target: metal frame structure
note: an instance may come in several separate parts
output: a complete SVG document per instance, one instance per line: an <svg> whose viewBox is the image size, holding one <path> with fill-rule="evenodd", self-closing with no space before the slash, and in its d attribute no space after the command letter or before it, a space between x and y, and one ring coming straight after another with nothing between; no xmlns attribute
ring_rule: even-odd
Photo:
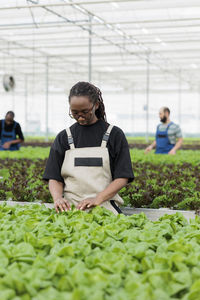
<svg viewBox="0 0 200 300"><path fill-rule="evenodd" d="M150 92L167 93L175 92L179 93L179 106L181 111L181 92L199 91L200 45L200 0L168 0L164 1L152 0L148 1L140 0L47 0L0 0L0 75L11 73L16 76L18 88L15 92L27 95L26 89L32 84L35 93L46 93L46 124L48 136L48 93L53 86L54 92L67 91L77 80L86 80L114 87L118 86L127 91L140 93L146 93L147 105L147 133L148 131L148 104ZM23 83L26 77L26 84Z"/></svg>

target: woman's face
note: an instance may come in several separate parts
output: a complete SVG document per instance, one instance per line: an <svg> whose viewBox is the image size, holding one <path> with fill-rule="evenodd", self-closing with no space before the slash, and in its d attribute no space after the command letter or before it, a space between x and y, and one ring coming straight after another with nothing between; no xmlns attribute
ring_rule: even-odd
<svg viewBox="0 0 200 300"><path fill-rule="evenodd" d="M72 96L70 100L70 106L71 114L76 121L81 125L89 125L95 123L97 120L97 116L96 118L95 112L98 107L98 103L94 104L91 102L87 96Z"/></svg>

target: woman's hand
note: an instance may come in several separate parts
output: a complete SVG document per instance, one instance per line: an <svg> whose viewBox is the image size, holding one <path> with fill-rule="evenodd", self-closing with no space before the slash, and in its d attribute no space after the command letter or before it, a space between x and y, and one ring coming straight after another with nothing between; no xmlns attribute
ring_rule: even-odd
<svg viewBox="0 0 200 300"><path fill-rule="evenodd" d="M70 210L71 208L69 202L64 198L59 198L55 200L54 201L54 207L57 213L59 213L59 209L61 212Z"/></svg>
<svg viewBox="0 0 200 300"><path fill-rule="evenodd" d="M107 201L114 198L113 197L118 193L118 191L128 183L128 178L117 178L111 182L106 188L95 197L87 198L82 201L77 205L77 209L83 210L97 206L98 206L105 201Z"/></svg>
<svg viewBox="0 0 200 300"><path fill-rule="evenodd" d="M77 209L83 210L87 209L100 205L103 201L100 200L100 198L96 197L92 198L87 198L83 200L77 205Z"/></svg>

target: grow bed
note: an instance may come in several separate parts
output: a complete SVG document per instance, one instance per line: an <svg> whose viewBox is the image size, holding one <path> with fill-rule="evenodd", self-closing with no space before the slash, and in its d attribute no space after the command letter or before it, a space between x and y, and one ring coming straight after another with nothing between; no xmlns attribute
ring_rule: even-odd
<svg viewBox="0 0 200 300"><path fill-rule="evenodd" d="M158 219L166 214L168 215L172 215L177 213L181 213L187 220L192 219L193 219L198 215L197 212L193 211L173 210L165 208L156 209L140 208L122 207L121 209L123 213L124 214L129 216L135 214L139 214L144 213L149 220L154 221L158 220ZM42 204L38 202L23 202L11 201L7 200L9 201L0 201L0 204L6 203L11 206L19 205L23 206L26 205L35 204L39 204L41 205ZM45 206L46 207L52 209L54 208L54 205L51 203L41 203L44 204Z"/></svg>

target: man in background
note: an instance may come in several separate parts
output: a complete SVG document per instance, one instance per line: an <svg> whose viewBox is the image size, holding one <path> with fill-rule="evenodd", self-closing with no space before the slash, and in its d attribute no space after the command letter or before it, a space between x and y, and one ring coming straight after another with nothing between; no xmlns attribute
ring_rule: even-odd
<svg viewBox="0 0 200 300"><path fill-rule="evenodd" d="M181 147L183 141L182 134L180 127L180 126L170 121L170 111L168 107L162 107L159 112L159 115L161 123L157 126L156 137L155 141L149 146L145 149L145 153L146 153L150 152L153 148L157 148L156 149L155 153L160 154L166 154L175 155L177 150Z"/></svg>
<svg viewBox="0 0 200 300"><path fill-rule="evenodd" d="M19 150L20 146L20 142L21 144L24 140L24 137L19 123L17 123L14 119L14 112L10 111L9 110L6 114L5 119L0 120L0 151L7 150L11 150L11 151L15 150Z"/></svg>

